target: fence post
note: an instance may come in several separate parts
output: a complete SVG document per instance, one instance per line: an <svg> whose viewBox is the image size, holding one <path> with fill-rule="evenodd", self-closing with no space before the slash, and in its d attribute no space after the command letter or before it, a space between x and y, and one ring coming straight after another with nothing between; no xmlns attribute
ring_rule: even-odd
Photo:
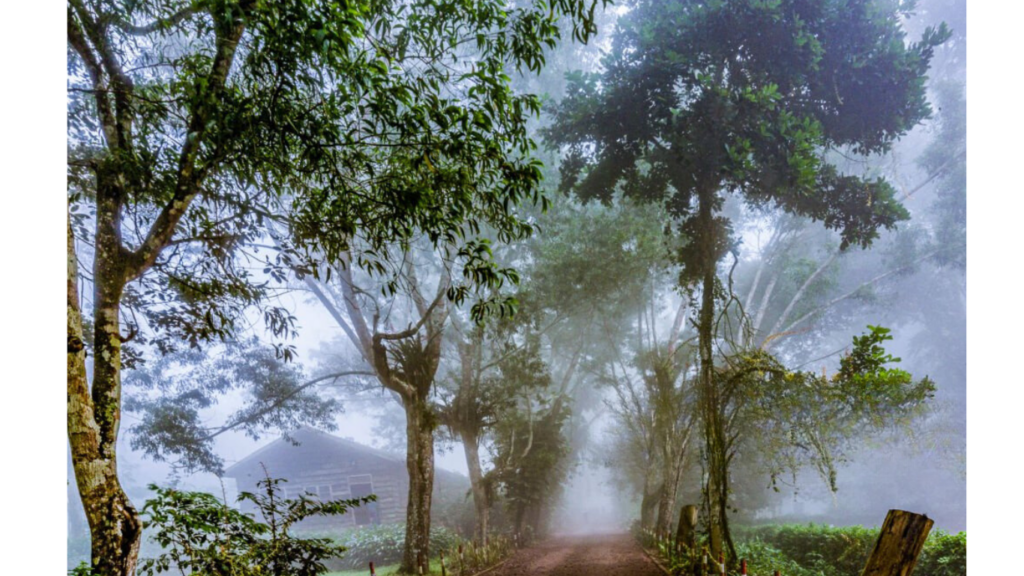
<svg viewBox="0 0 1024 576"><path fill-rule="evenodd" d="M909 576L914 568L933 523L927 516L900 510L890 510L880 530L878 539L861 575L864 576Z"/></svg>

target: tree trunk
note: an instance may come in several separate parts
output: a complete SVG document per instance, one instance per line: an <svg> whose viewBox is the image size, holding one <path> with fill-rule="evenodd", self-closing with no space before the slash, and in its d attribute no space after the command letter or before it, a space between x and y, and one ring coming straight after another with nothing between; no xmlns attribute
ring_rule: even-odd
<svg viewBox="0 0 1024 576"><path fill-rule="evenodd" d="M658 511L656 525L656 531L663 536L668 536L671 534L672 520L674 515L675 499L675 491L671 485L673 478L666 478L662 486L661 496L658 505Z"/></svg>
<svg viewBox="0 0 1024 576"><path fill-rule="evenodd" d="M880 530L878 539L861 576L909 576L913 570L933 523L927 516L899 510L890 510Z"/></svg>
<svg viewBox="0 0 1024 576"><path fill-rule="evenodd" d="M723 408L714 374L713 351L715 300L715 288L717 273L717 261L718 231L715 225L713 204L715 191L713 187L707 186L698 193L698 217L701 234L702 299L698 323L698 344L700 363L700 373L698 389L698 402L703 423L706 450L708 461L708 476L705 491L709 510L708 527L714 554L719 555L723 546L727 547L731 560L735 559L735 551L727 521L728 481L728 464L725 432L722 417Z"/></svg>
<svg viewBox="0 0 1024 576"><path fill-rule="evenodd" d="M660 487L652 490L650 486L650 481L648 478L644 488L641 503L641 527L646 529L654 527L655 513L658 507L660 500L661 491Z"/></svg>
<svg viewBox="0 0 1024 576"><path fill-rule="evenodd" d="M433 416L426 401L417 397L409 397L404 399L407 422L407 466L409 478L409 486L406 525L405 545L400 571L407 574L418 574L417 565L420 558L429 558L430 516L434 474L434 427Z"/></svg>
<svg viewBox="0 0 1024 576"><path fill-rule="evenodd" d="M696 505L686 505L681 508L676 537L677 544L688 549L693 549L696 545L696 530L698 515L698 510Z"/></svg>
<svg viewBox="0 0 1024 576"><path fill-rule="evenodd" d="M134 576L141 539L141 524L137 513L121 487L117 477L116 442L120 416L120 364L119 303L123 282L97 275L95 297L94 381L91 392L87 379L80 303L78 298L77 261L70 222L68 228L68 277L67 281L68 365L67 384L68 435L76 481L90 530L92 567L95 573L105 575ZM100 270L102 251L98 245L96 267Z"/></svg>
<svg viewBox="0 0 1024 576"><path fill-rule="evenodd" d="M483 482L483 476L479 456L479 440L474 431L460 430L460 434L463 444L468 468L477 520L477 528L476 535L480 542L484 542L488 533L489 511L489 504L486 491Z"/></svg>

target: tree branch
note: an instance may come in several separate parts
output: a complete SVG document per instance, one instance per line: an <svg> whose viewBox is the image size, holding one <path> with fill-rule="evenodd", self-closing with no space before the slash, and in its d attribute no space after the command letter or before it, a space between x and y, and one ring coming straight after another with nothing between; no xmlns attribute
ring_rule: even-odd
<svg viewBox="0 0 1024 576"><path fill-rule="evenodd" d="M148 235L138 249L132 254L129 269L129 279L137 278L152 266L161 250L170 242L181 219L199 191L195 167L200 148L215 104L220 103L216 97L225 86L245 25L244 19L240 19L224 35L217 33L217 50L203 90L207 98L200 99L191 117L185 142L180 152L174 196L163 208L153 224ZM244 2L242 8L246 13L251 8L251 2Z"/></svg>
<svg viewBox="0 0 1024 576"><path fill-rule="evenodd" d="M168 17L158 19L146 25L138 26L124 20L118 22L118 26L127 33L140 36L159 31L163 31L176 25L198 13L194 7L188 7Z"/></svg>

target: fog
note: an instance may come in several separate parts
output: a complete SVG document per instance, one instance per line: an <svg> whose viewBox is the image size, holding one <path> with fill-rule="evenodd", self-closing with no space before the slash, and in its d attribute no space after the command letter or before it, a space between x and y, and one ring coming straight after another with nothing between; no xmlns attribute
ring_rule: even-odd
<svg viewBox="0 0 1024 576"><path fill-rule="evenodd" d="M434 525L473 539L483 517L495 532L532 536L624 533L639 525L675 525L684 504L700 506L702 523L715 515L709 410L702 382L739 382L715 408L728 441L726 494L719 494L736 526L784 523L879 526L890 508L928 514L944 532L966 531L966 62L965 3L961 0L922 0L913 14L901 14L906 46L943 21L953 32L935 48L923 86L931 114L885 148L865 151L853 143L815 150L816 158L861 183L889 182L893 197L836 201L843 209L871 211L874 202L902 203L908 216L888 225L892 211L864 216L879 233L850 239L831 219L838 207L805 206L806 196L776 201L775 174L768 174L770 193L748 183L764 176L753 169L710 189L722 199L704 228L687 226L699 211L697 193L678 200L683 179L659 178L657 151L620 161L612 151L618 137L570 138L608 128L602 119L578 120L602 102L618 103L611 81L630 74L631 45L628 25L647 3L629 3L597 12L597 35L586 45L565 41L548 51L540 74L510 72L515 93L538 93L542 111L526 124L527 133L543 145L531 152L543 163L537 188L551 200L546 210L525 200L514 214L536 229L516 238L495 219L459 226L450 246L421 218L408 236L346 237L343 251L325 241L304 252L299 247L308 228L287 212L301 191L289 192L275 224L239 233L230 262L264 293L232 308L221 293L211 310L234 313L232 322L208 320L217 328L199 338L179 326L198 297L174 283L183 306L160 301L151 317L126 306L120 331L141 335L127 344L116 475L137 510L153 495L150 484L211 493L235 506L244 482L224 475L225 470L300 428L312 427L404 460L416 428L434 448L433 468L461 475L466 481L426 510ZM68 447L68 566L89 558L89 536ZM893 360L871 374L852 376L847 359L870 327L885 327L892 338L876 341ZM710 277L693 272L706 263L693 246L716 229ZM819 404L787 393L786 378L824 398ZM80 270L92 270L94 247L78 238ZM926 376L935 388L922 397L898 398L887 387L923 391ZM695 98L679 81L672 119ZM83 316L91 315L93 280L82 276ZM871 376L884 383L866 384L839 400L833 391ZM158 288L128 293L139 311ZM96 225L92 205L76 222L84 230ZM468 107L472 100L460 86L451 102ZM715 365L703 373L703 343ZM429 152L407 162L431 165ZM634 136L626 118L621 142ZM647 190L661 183L667 192L660 197ZM291 319L275 330L274 314ZM729 147L728 162L746 154ZM409 426L407 414L428 415ZM716 307L702 318L701 304Z"/></svg>

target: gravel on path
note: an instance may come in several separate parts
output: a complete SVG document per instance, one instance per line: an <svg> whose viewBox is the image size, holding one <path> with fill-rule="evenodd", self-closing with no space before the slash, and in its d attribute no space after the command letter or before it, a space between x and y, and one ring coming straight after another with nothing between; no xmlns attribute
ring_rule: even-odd
<svg viewBox="0 0 1024 576"><path fill-rule="evenodd" d="M493 572L487 572L488 576L665 576L660 568L647 557L633 538L626 534L611 535L569 536L550 538L531 547L520 550Z"/></svg>

